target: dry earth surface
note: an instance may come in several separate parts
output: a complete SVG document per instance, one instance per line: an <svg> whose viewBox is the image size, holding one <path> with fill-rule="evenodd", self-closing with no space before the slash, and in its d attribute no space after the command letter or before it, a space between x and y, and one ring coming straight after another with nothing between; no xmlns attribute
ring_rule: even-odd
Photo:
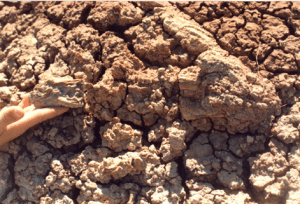
<svg viewBox="0 0 300 204"><path fill-rule="evenodd" d="M199 204L240 203L255 204L300 204L300 198L300 45L300 2L86 2L0 2L0 108L18 104L24 94L30 93L30 101L38 107L53 106L71 107L65 114L33 127L17 139L0 147L0 198L2 204L98 204L102 203L155 204L162 203Z"/></svg>

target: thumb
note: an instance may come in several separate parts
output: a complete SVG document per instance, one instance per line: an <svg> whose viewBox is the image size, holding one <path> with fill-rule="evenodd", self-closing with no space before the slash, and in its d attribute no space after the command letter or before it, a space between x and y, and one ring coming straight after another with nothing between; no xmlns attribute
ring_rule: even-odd
<svg viewBox="0 0 300 204"><path fill-rule="evenodd" d="M0 132L2 132L5 128L8 125L19 120L20 119L24 116L24 112L21 107L16 106L12 106L14 107L3 108L0 112Z"/></svg>

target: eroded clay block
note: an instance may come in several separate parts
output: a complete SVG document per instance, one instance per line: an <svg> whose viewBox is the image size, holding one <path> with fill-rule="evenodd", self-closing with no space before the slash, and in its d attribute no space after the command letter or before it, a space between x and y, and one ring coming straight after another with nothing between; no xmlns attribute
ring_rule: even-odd
<svg viewBox="0 0 300 204"><path fill-rule="evenodd" d="M36 107L57 106L61 106L73 108L79 108L84 106L83 98L83 94L82 87L83 85L81 80L75 80L71 77L67 77L51 78L51 77L44 81L40 81L40 83L36 85L32 92L30 94L30 103L34 104Z"/></svg>

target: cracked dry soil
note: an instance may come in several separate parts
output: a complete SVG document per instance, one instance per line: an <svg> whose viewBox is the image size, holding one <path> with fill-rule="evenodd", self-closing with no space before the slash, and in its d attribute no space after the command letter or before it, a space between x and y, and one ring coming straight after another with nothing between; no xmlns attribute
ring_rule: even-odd
<svg viewBox="0 0 300 204"><path fill-rule="evenodd" d="M71 107L67 113L31 128L19 138L0 147L0 199L2 204L103 204L156 204L160 203L201 204L235 203L260 204L300 204L300 71L300 2L0 2L0 108L18 104L25 93L30 93L30 101L38 107L53 106Z"/></svg>

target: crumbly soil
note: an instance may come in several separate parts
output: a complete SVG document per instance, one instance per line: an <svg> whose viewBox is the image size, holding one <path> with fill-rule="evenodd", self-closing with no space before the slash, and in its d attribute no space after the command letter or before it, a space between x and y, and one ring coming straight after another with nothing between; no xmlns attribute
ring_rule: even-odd
<svg viewBox="0 0 300 204"><path fill-rule="evenodd" d="M17 105L25 94L30 94L30 102L40 108L48 106L63 106L70 107L69 111L58 117L42 123L30 129L18 138L0 147L0 201L4 204L96 204L105 203L152 204L165 203L196 204L200 203L295 204L300 204L300 2L80 2L37 2L0 2L0 109L6 106Z"/></svg>

